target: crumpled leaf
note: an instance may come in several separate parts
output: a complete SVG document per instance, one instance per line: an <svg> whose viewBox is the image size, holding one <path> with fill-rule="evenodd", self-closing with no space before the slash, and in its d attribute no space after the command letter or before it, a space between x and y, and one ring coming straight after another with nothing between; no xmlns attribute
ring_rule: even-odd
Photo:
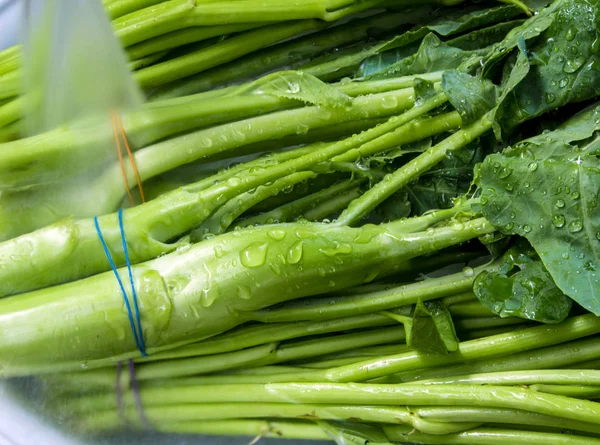
<svg viewBox="0 0 600 445"><path fill-rule="evenodd" d="M433 300L435 301L419 302L415 305L410 325L405 324L405 328L407 335L406 341L408 346L414 349L427 353L445 354L458 349L458 340L450 313L442 302Z"/></svg>
<svg viewBox="0 0 600 445"><path fill-rule="evenodd" d="M527 252L517 247L508 250L499 261L500 265L500 271L483 271L475 280L473 290L480 302L487 308L502 317L518 317L545 323L558 323L564 320L569 314L573 301L563 293L556 285L542 263L533 252Z"/></svg>
<svg viewBox="0 0 600 445"><path fill-rule="evenodd" d="M315 105L335 108L348 106L351 102L351 98L334 87L309 74L299 71L282 71L265 76L240 89L235 89L231 94L239 95L246 94L262 94L297 100Z"/></svg>
<svg viewBox="0 0 600 445"><path fill-rule="evenodd" d="M600 104L578 114L556 130L521 142L507 149L501 154L489 155L482 164L477 181L482 191L480 200L482 213L498 228L508 234L517 234L529 240L557 285L562 291L585 308L600 316L600 275L597 270L600 263L600 161L598 156L600 121Z"/></svg>

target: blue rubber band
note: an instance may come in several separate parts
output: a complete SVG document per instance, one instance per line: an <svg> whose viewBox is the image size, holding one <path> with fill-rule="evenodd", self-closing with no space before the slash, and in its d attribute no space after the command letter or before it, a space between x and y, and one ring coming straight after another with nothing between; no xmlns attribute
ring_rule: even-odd
<svg viewBox="0 0 600 445"><path fill-rule="evenodd" d="M131 264L129 256L127 244L125 236L123 218L123 210L119 208L118 213L119 225L123 248L132 292L133 298L139 337L141 347L140 350L143 356L147 356L145 349L145 344L143 336L140 313L138 304L138 300L133 278Z"/></svg>
<svg viewBox="0 0 600 445"><path fill-rule="evenodd" d="M127 249L122 220L122 212L120 209L119 214L119 222L122 240L125 251L126 260L128 268L130 281L133 292L136 312L136 316L139 326L139 333L134 320L131 306L125 288L119 275L118 270L113 260L100 228L98 218L94 216L94 223L96 231L100 240L106 256L110 264L112 270L116 278L123 296L127 311L130 324L136 345L144 357L147 357L143 337L143 333L141 329L141 322L133 278Z"/></svg>

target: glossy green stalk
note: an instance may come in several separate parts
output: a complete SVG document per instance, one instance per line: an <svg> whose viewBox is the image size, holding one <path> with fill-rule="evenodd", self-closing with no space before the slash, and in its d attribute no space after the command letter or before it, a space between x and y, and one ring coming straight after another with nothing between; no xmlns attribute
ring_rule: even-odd
<svg viewBox="0 0 600 445"><path fill-rule="evenodd" d="M113 25L116 34L125 47L157 36L188 27L226 25L245 23L277 22L308 19L319 19L327 21L335 21L351 14L382 5L385 0L368 0L358 2L354 0L338 0L302 1L291 4L284 4L277 0L266 0L259 3L254 0L245 0L195 3L188 0L171 0L152 7L140 10L114 20Z"/></svg>
<svg viewBox="0 0 600 445"><path fill-rule="evenodd" d="M337 220L337 224L355 225L365 216L379 204L394 193L404 187L411 181L415 179L443 160L448 153L460 149L492 128L492 120L486 116L475 123L463 128L429 149L400 168L380 182L352 203L348 207Z"/></svg>
<svg viewBox="0 0 600 445"><path fill-rule="evenodd" d="M240 324L258 309L285 301L353 286L396 271L404 261L479 237L495 229L484 218L407 235L393 223L356 229L313 223L255 227L231 232L145 263L133 266L132 271L139 301L146 348L150 355L224 332ZM0 300L0 377L27 375L110 365L114 361L141 356L135 345L122 295L112 273L108 272L93 277ZM321 271L321 264L333 256L339 257L336 269ZM295 283L282 289L282 277ZM119 230L115 220L110 232ZM120 269L126 283L127 271Z"/></svg>
<svg viewBox="0 0 600 445"><path fill-rule="evenodd" d="M481 384L504 385L525 385L540 384L571 385L575 384L584 385L600 385L600 371L596 370L562 369L533 369L531 370L494 372L490 373L480 373L461 376L457 376L439 379L421 380L418 383L425 384Z"/></svg>
<svg viewBox="0 0 600 445"><path fill-rule="evenodd" d="M404 110L412 105L412 90L408 89L382 95L362 96L355 99L350 107L340 108L307 107L269 114L210 128L155 144L137 151L134 156L142 181L166 172L184 164L241 147L251 143L273 139L313 128L321 128L335 123L388 115ZM89 201L90 194L82 195L80 182L62 182L54 186L31 189L25 194L17 192L3 194L4 213L11 215L12 220L0 219L0 239L14 238L19 235L56 222L60 215L74 214L80 218L115 211L121 203L124 195L123 177L119 163L115 161L109 167L97 166L105 169L90 186L102 197L102 201ZM235 194L216 200L224 191L213 189L218 195L204 197L204 205L212 210L202 215L198 223L227 199L298 170L303 170L348 150L361 143L377 137L428 111L435 102L428 102L413 108L387 124L379 126L331 146L282 169L271 169L263 174L247 174L235 189ZM134 188L137 180L128 162L125 167L129 187ZM31 177L18 170L11 173L22 181L31 181ZM23 164L24 158L12 149L8 154L16 158L15 162ZM32 168L42 169L41 174L49 174L41 162L33 164ZM396 97L390 109L386 97ZM51 157L48 162L58 162L57 157ZM181 232L173 232L169 239ZM5 153L0 150L0 161ZM110 134L109 129L105 129L105 134Z"/></svg>
<svg viewBox="0 0 600 445"><path fill-rule="evenodd" d="M571 318L552 326L538 326L519 330L513 332L460 343L458 351L444 356L428 355L414 351L394 356L385 357L331 370L327 374L327 381L362 381L397 373L405 371L442 366L464 362L470 360L504 356L563 343L600 332L600 320L591 314Z"/></svg>

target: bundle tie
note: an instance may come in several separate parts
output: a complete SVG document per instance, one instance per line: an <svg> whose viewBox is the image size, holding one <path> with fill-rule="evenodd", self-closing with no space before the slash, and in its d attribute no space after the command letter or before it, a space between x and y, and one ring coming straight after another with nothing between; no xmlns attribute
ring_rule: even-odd
<svg viewBox="0 0 600 445"><path fill-rule="evenodd" d="M133 360L128 360L128 365L131 387L137 412L138 412L141 423L145 429L152 429L149 421L145 414L141 399L139 387L135 372L135 366ZM123 398L123 392L121 384L122 362L117 362L116 384L117 402L118 411L120 419L126 419L126 416Z"/></svg>
<svg viewBox="0 0 600 445"><path fill-rule="evenodd" d="M112 270L118 282L127 310L130 324L134 337L136 345L143 357L147 357L141 324L141 320L137 295L134 283L131 264L130 260L125 236L123 220L123 211L119 208L118 215L118 220L122 244L126 262L135 312L135 318L137 325L134 319L133 313L129 299L115 263L114 262L99 225L98 218L94 216L94 224L103 248Z"/></svg>
<svg viewBox="0 0 600 445"><path fill-rule="evenodd" d="M142 203L146 202L143 190L141 178L132 152L119 114L115 112L112 115L112 126L119 159L120 167L130 203L132 207L135 205L132 193L129 187L127 178L119 133L121 136L135 176Z"/></svg>

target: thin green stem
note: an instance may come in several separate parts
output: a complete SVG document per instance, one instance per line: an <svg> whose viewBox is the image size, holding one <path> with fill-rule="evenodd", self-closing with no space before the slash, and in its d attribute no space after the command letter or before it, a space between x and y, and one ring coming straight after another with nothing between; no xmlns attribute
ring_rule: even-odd
<svg viewBox="0 0 600 445"><path fill-rule="evenodd" d="M535 384L528 387L533 391L564 396L567 397L587 399L596 399L600 397L600 386L577 385L562 385L540 384Z"/></svg>
<svg viewBox="0 0 600 445"><path fill-rule="evenodd" d="M422 444L463 445L503 445L507 444L516 445L587 445L600 444L600 439L584 436L577 436L568 434L537 432L505 429L487 428L478 428L460 433L438 436L417 432L402 430L396 427L389 427L385 426L384 431L391 440L400 442L411 441L417 442Z"/></svg>
<svg viewBox="0 0 600 445"><path fill-rule="evenodd" d="M269 184L262 185L253 190L244 193L226 203L197 228L192 233L192 240L198 240L207 234L217 235L225 232L237 218L257 204L272 196L277 194L286 189L294 186L301 182L308 180L316 176L313 172L305 171L307 172L297 172L279 179Z"/></svg>
<svg viewBox="0 0 600 445"><path fill-rule="evenodd" d="M398 26L402 21L403 14L385 13L364 19L354 20L347 24L328 29L281 43L201 73L168 84L152 92L152 99L180 96L209 90L231 84L238 81L251 78L276 69L294 69L305 62L307 58L314 58L316 54L336 49L348 43L372 37L373 31L379 32L386 31ZM175 32L188 35L196 28ZM162 41L167 40L165 35L152 40ZM412 87L412 80L406 83L404 87ZM148 45L150 41L136 45ZM197 28L203 30L207 27Z"/></svg>
<svg viewBox="0 0 600 445"><path fill-rule="evenodd" d="M303 213L296 216L309 221L323 221L328 218L332 217L344 209L352 200L357 198L361 193L361 186L355 186L335 195L331 196L327 199L318 203Z"/></svg>
<svg viewBox="0 0 600 445"><path fill-rule="evenodd" d="M600 433L600 428L595 424L573 420L567 420L557 417L533 413L517 409L485 408L469 406L458 406L454 407L411 407L411 410L417 415L423 419L442 422L472 422L523 425L530 427L538 426L547 427L563 428L567 430L573 430L592 433L596 434Z"/></svg>
<svg viewBox="0 0 600 445"><path fill-rule="evenodd" d="M399 423L410 425L419 430L433 434L446 434L463 431L479 424L468 424L446 423L421 419L413 414L407 407L334 405L309 405L303 404L269 403L260 404L252 403L215 403L213 404L195 404L176 406L150 407L143 411L151 424L229 419L273 418L339 420L354 421L395 424ZM85 430L91 432L108 431L119 428L126 419L126 424L139 426L139 414L134 407L127 406L125 410L125 419L120 417L116 410L96 412L92 415L77 419Z"/></svg>
<svg viewBox="0 0 600 445"><path fill-rule="evenodd" d="M143 69L135 73L135 78L143 88L152 88L214 67L233 60L259 49L308 31L318 29L322 26L319 22L310 20L291 23L284 23L245 32L205 48Z"/></svg>
<svg viewBox="0 0 600 445"><path fill-rule="evenodd" d="M271 224L277 222L283 222L290 221L324 202L328 202L333 197L339 196L344 192L351 190L359 190L355 186L353 189L350 185L360 183L361 181L346 180L314 193L309 194L291 202L285 204L265 213L242 220L237 226L244 227L260 224ZM319 218L306 218L309 220L315 220Z"/></svg>
<svg viewBox="0 0 600 445"><path fill-rule="evenodd" d="M398 307L416 304L419 300L424 301L436 299L456 294L470 290L475 277L482 271L497 266L485 265L474 269L474 274L465 275L461 272L440 277L394 287L380 291L355 295L313 298L294 302L290 302L275 308L269 308L256 312L252 317L257 321L265 323L287 322L303 320L324 320L355 315L367 314Z"/></svg>
<svg viewBox="0 0 600 445"><path fill-rule="evenodd" d="M550 369L561 368L589 360L600 358L600 338L592 336L586 339L568 342L549 347L543 347L535 350L518 353L513 355L474 361L470 363L462 364L440 368L406 372L391 376L387 381L394 382L406 382L410 381L436 379L480 373L518 371L540 369Z"/></svg>
<svg viewBox="0 0 600 445"><path fill-rule="evenodd" d="M270 342L287 340L310 335L317 335L350 330L393 325L394 324L384 317L374 314L365 316L356 316L324 321L310 321L291 323L274 323L243 326L229 332L192 344L169 351L154 354L150 357L138 361L143 362L206 355L234 351Z"/></svg>
<svg viewBox="0 0 600 445"><path fill-rule="evenodd" d="M209 421L194 421L179 423L162 423L154 426L155 430L163 433L182 434L203 434L225 436L244 436L257 437L314 440L330 440L329 436L318 426L312 423L296 421L237 420L211 420Z"/></svg>
<svg viewBox="0 0 600 445"><path fill-rule="evenodd" d="M242 402L271 403L314 403L366 405L389 405L466 406L515 409L600 425L600 404L595 402L536 392L527 389L498 386L458 385L392 385L349 383L273 383L261 385L254 384L234 385L209 385L174 387L141 387L140 394L144 406L156 406L191 403ZM114 394L84 397L73 401L73 406L80 410L111 409L114 405ZM133 395L128 393L125 397L128 403L132 403Z"/></svg>
<svg viewBox="0 0 600 445"><path fill-rule="evenodd" d="M439 366L445 366L470 360L512 355L521 352L553 345L595 334L600 333L600 320L590 314L568 319L562 323L550 326L537 326L513 332L460 343L457 351L444 356L423 354L415 351L373 360L369 360L353 365L330 370L327 374L327 381L363 381L400 372Z"/></svg>
<svg viewBox="0 0 600 445"><path fill-rule="evenodd" d="M575 369L571 370L563 369L531 369L533 370L515 371L509 371L472 374L438 379L420 380L419 384L480 384L503 385L522 385L543 384L566 385L600 385L600 371L594 370L583 370Z"/></svg>
<svg viewBox="0 0 600 445"><path fill-rule="evenodd" d="M449 152L457 150L463 147L492 128L492 121L487 116L468 126L463 128L410 161L395 172L389 175L352 203L348 207L337 220L337 224L344 225L355 225L365 216L378 205L390 196L443 160Z"/></svg>

